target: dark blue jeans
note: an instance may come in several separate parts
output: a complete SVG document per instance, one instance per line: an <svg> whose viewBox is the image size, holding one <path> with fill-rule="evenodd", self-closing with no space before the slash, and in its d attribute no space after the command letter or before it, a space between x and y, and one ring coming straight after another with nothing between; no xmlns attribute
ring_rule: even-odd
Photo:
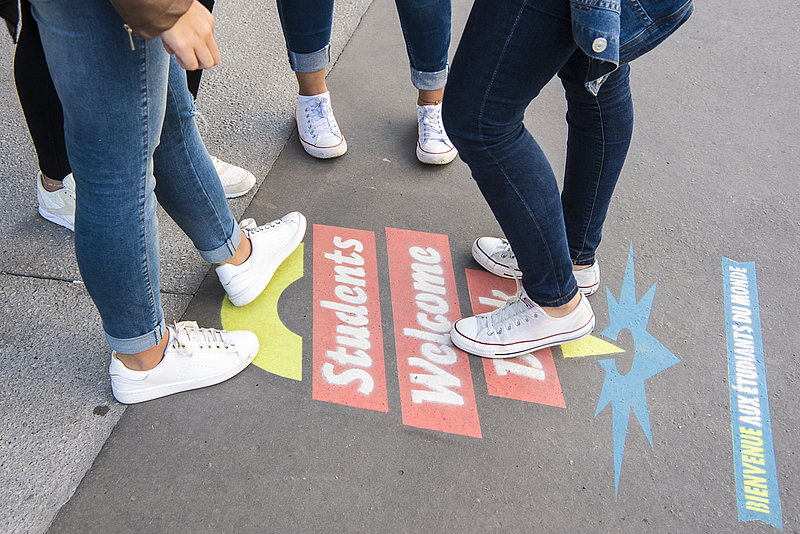
<svg viewBox="0 0 800 534"><path fill-rule="evenodd" d="M445 84L447 76L448 53L451 31L451 0L395 0L403 32L410 64L413 84L417 89L434 90L442 88ZM298 72L316 72L326 67L329 61L329 50L333 9L333 0L276 0L292 69Z"/></svg>
<svg viewBox="0 0 800 534"><path fill-rule="evenodd" d="M443 117L447 133L466 163L516 255L523 274L522 284L530 297L540 305L555 306L567 303L578 291L572 271L573 265L590 265L594 260L610 201L631 141L633 109L629 86L629 68L626 64L610 75L595 98L584 86L589 58L578 49L572 37L568 0L476 0L454 59L443 102ZM567 100L568 141L563 191L559 194L557 180L541 148L523 125L524 112L543 87L557 74L561 80Z"/></svg>

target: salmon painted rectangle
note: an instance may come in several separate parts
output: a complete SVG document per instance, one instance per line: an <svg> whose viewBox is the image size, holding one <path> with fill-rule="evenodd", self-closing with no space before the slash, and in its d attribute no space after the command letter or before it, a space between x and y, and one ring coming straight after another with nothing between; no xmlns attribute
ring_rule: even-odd
<svg viewBox="0 0 800 534"><path fill-rule="evenodd" d="M415 427L474 437L482 437L469 363L467 354L452 345L449 336L450 324L461 317L448 238L444 235L386 228L386 233L403 424Z"/></svg>
<svg viewBox="0 0 800 534"><path fill-rule="evenodd" d="M388 413L388 407L375 240L374 232L320 225L314 225L313 230L313 366L312 397L318 400Z"/></svg>
<svg viewBox="0 0 800 534"><path fill-rule="evenodd" d="M519 400L558 407L566 407L550 347L518 357L503 359L484 359L484 370L488 393L493 396ZM515 280L502 278L485 271L466 269L466 276L473 313L477 314L489 312L504 305L507 299L517 293Z"/></svg>

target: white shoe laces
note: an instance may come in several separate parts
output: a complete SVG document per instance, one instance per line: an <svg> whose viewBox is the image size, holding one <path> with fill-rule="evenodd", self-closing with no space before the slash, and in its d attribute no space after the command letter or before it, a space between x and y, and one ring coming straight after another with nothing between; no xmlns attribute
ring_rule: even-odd
<svg viewBox="0 0 800 534"><path fill-rule="evenodd" d="M523 293L523 289L520 283L519 277L514 271L514 277L517 288L516 294L508 299L505 305L492 312L481 314L476 316L480 329L486 328L489 336L502 334L504 330L509 332L515 327L522 326L534 319L538 319L541 311L538 306L531 302L534 307L529 307L522 299Z"/></svg>
<svg viewBox="0 0 800 534"><path fill-rule="evenodd" d="M311 135L318 137L318 132L325 133L329 132L340 138L341 136L340 131L334 118L332 109L329 100L325 98L317 98L311 103L305 106L304 110L306 119Z"/></svg>
<svg viewBox="0 0 800 534"><path fill-rule="evenodd" d="M259 226L257 226L255 220L251 218L241 220L240 224L240 228L245 231L248 235L257 233L266 230L274 228L284 223L283 219L278 219L274 220L269 223Z"/></svg>
<svg viewBox="0 0 800 534"><path fill-rule="evenodd" d="M492 253L492 255L500 253L500 257L504 259L509 258L512 260L515 260L515 255L513 252L509 243L506 239L501 239L501 241Z"/></svg>
<svg viewBox="0 0 800 534"><path fill-rule="evenodd" d="M203 350L220 349L230 349L231 347L222 336L222 331L209 328L199 328L196 322L191 321L175 322L174 329L174 334L170 342L169 347L185 353L198 352Z"/></svg>
<svg viewBox="0 0 800 534"><path fill-rule="evenodd" d="M441 113L441 106L421 106L421 112L418 121L422 126L422 130L421 134L422 140L422 144L432 141L438 141L450 145L452 145L446 133L442 122Z"/></svg>

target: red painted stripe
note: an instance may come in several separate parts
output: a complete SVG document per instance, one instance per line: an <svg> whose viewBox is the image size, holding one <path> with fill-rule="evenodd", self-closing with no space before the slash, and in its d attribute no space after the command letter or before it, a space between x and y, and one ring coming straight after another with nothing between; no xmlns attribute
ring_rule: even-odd
<svg viewBox="0 0 800 534"><path fill-rule="evenodd" d="M467 354L452 345L449 336L450 324L461 317L448 239L445 235L386 228L388 254L403 423L410 426L481 438L481 431Z"/></svg>
<svg viewBox="0 0 800 534"><path fill-rule="evenodd" d="M320 225L313 226L314 251L313 270L313 399L384 412L388 410L375 239L374 232Z"/></svg>
<svg viewBox="0 0 800 534"><path fill-rule="evenodd" d="M551 351L548 347L530 354L518 357L503 359L484 359L484 372L487 384L487 390L490 395L559 407L566 407ZM498 277L486 271L466 269L466 275L473 313L478 314L494 310L505 302L506 298L516 294L516 284L514 280Z"/></svg>

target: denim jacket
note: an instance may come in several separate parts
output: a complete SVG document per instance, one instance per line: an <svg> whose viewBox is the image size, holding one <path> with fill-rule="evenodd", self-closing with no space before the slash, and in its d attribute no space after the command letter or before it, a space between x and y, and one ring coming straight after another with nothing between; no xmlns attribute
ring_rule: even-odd
<svg viewBox="0 0 800 534"><path fill-rule="evenodd" d="M621 64L629 62L655 47L687 20L693 12L693 0L570 0L573 37L578 46L590 57L590 66L585 87L595 96L606 77Z"/></svg>

